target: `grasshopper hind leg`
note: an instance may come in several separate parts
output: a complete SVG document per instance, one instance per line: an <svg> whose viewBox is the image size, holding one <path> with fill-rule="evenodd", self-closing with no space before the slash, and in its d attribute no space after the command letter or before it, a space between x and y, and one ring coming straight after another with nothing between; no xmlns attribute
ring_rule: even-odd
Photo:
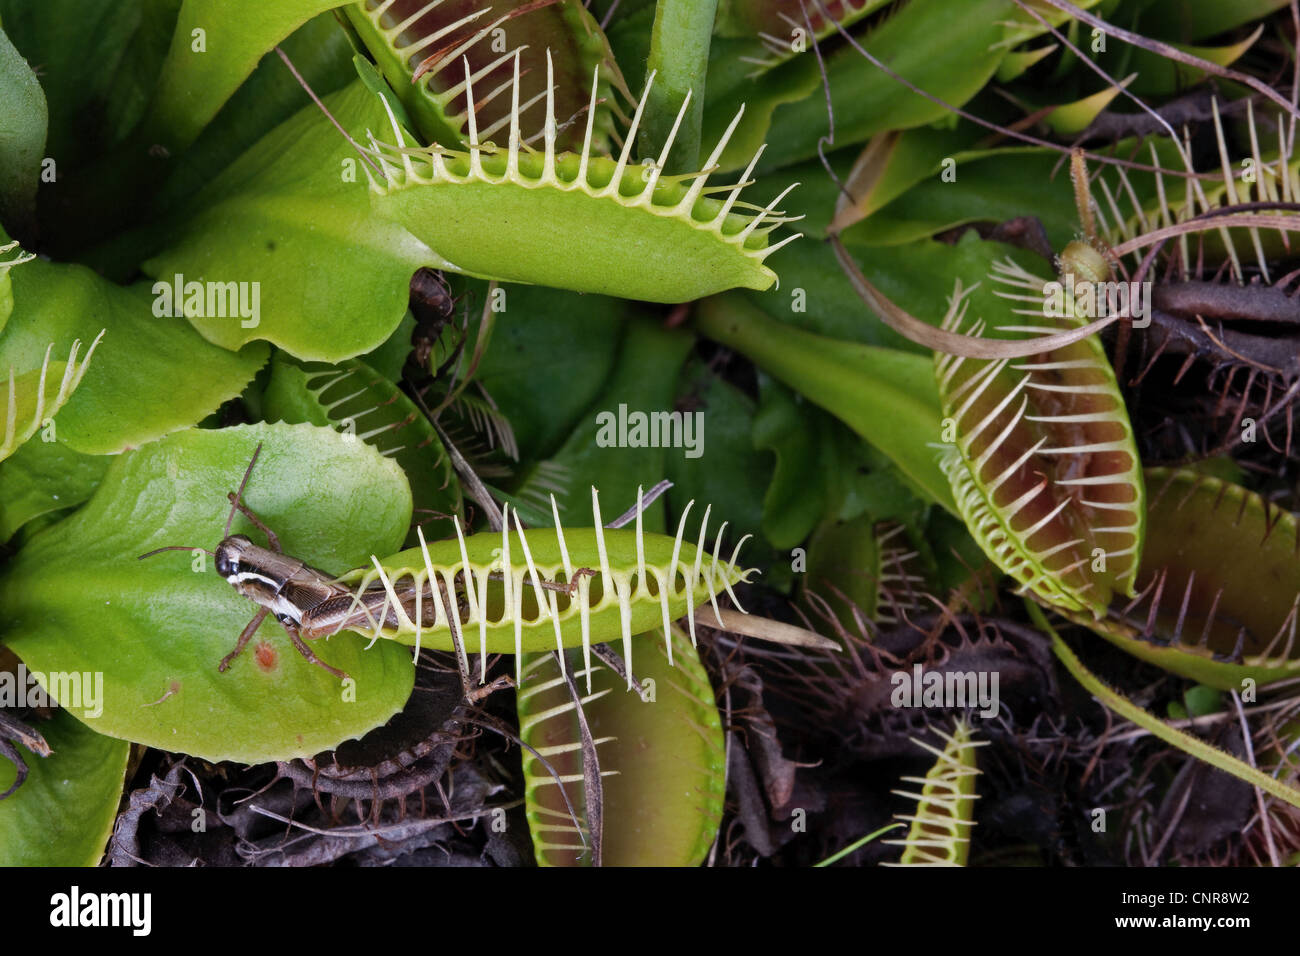
<svg viewBox="0 0 1300 956"><path fill-rule="evenodd" d="M322 668L341 681L345 681L351 679L347 673L330 665L319 658L303 640L296 626L288 622L283 622L282 625L294 646L305 660Z"/></svg>

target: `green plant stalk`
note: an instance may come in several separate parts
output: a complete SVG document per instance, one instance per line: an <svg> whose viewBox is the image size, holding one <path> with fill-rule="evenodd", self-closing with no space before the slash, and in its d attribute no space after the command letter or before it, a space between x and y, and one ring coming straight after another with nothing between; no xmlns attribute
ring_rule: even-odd
<svg viewBox="0 0 1300 956"><path fill-rule="evenodd" d="M264 55L312 17L341 4L334 0L281 0L252 8L235 0L184 0L161 72L154 97L143 122L141 141L162 146L176 156L192 143L255 68Z"/></svg>
<svg viewBox="0 0 1300 956"><path fill-rule="evenodd" d="M1054 653L1074 678L1108 708L1180 750L1264 791L1293 806L1300 807L1300 791L1290 787L1201 739L1173 727L1150 714L1108 686L1090 672L1051 626L1037 604L1027 600L1026 605L1035 624L1051 637Z"/></svg>
<svg viewBox="0 0 1300 956"><path fill-rule="evenodd" d="M688 172L698 167L706 76L717 0L658 0L646 73L654 73L654 85L649 93L639 145L642 158L657 158L667 141L688 94L691 100L682 117L673 152L666 165L668 173Z"/></svg>
<svg viewBox="0 0 1300 956"><path fill-rule="evenodd" d="M813 865L816 868L828 867L886 833L905 826L901 823L893 823L883 827L858 840L829 857Z"/></svg>
<svg viewBox="0 0 1300 956"><path fill-rule="evenodd" d="M725 294L701 301L695 315L696 328L705 336L745 355L758 366L843 421L861 437L891 458L921 498L931 500L955 515L959 514L948 482L929 443L938 441L942 430L942 415L929 356L819 336L771 318L743 297Z"/></svg>

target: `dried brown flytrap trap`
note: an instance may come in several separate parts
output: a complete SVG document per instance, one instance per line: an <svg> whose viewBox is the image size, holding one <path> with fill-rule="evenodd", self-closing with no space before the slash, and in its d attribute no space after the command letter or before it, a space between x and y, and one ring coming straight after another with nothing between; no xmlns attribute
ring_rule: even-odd
<svg viewBox="0 0 1300 956"><path fill-rule="evenodd" d="M1253 440L1286 457L1291 454L1300 369L1295 273L1280 275L1269 265L1290 255L1300 192L1300 172L1290 118L1244 100L1244 128L1238 134L1249 154L1237 166L1228 158L1232 150L1218 96L1209 99L1217 167L1209 176L1185 175L1178 181L1152 143L1148 152L1155 172L1118 168L1093 180L1100 201L1092 207L1098 234L1135 277L1153 281L1151 327L1139 337L1120 327L1115 350L1116 367L1131 376L1128 386L1142 390L1138 425L1162 461L1174 462L1229 453L1248 454ZM1192 143L1185 129L1181 138L1171 138L1177 164L1192 174ZM1205 390L1193 393L1183 384L1193 369L1204 376ZM1242 436L1246 418L1253 422L1249 438ZM1181 429L1170 428L1170 419L1184 423Z"/></svg>

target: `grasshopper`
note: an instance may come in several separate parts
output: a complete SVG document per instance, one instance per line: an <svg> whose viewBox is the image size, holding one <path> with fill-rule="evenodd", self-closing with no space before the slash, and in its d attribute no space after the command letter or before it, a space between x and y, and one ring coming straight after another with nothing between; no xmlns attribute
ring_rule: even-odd
<svg viewBox="0 0 1300 956"><path fill-rule="evenodd" d="M356 593L333 577L284 552L276 534L243 502L243 494L263 445L258 444L237 491L227 494L230 505L223 538L214 551L199 548L213 558L215 569L236 591L260 607L238 637L234 649L219 662L218 671L225 672L245 648L267 616L273 613L302 657L344 681L349 675L319 659L305 642L346 630L374 626L378 619L395 626L398 620L387 592L381 585ZM266 538L270 548L259 547L246 535L229 533L236 511L244 515ZM431 603L422 605L422 624L434 624L434 610ZM193 550L185 546L167 546L139 556L140 560L169 550ZM449 613L444 585L440 596L449 621L458 622L459 616ZM398 593L404 605L410 600L408 613L413 613L415 594Z"/></svg>
<svg viewBox="0 0 1300 956"><path fill-rule="evenodd" d="M400 625L397 605L413 620L418 606L421 626L436 626L436 615L431 584L426 582L418 596L413 582L390 589L380 582L359 591L340 583L338 579L284 552L276 534L243 502L243 494L263 445L259 442L237 491L226 494L231 504L222 539L215 551L199 549L213 557L215 569L237 592L258 604L258 610L239 636L233 650L218 663L218 670L224 673L245 648L267 616L273 613L301 656L341 680L350 679L345 672L319 659L306 642L347 630L373 630ZM461 635L461 618L469 611L466 600L451 601L444 581L438 580L438 596L456 649L465 696L473 701L512 681L507 676L479 690L472 690ZM270 548L259 547L247 535L229 533L236 511L244 515L266 538ZM570 583L541 582L544 588L574 594L581 574L594 574L594 570L583 568ZM166 546L139 556L142 560L167 550L196 550L185 546Z"/></svg>

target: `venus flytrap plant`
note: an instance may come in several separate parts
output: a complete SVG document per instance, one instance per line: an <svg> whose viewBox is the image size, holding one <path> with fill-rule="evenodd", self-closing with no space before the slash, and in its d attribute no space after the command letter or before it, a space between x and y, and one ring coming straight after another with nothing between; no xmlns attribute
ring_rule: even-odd
<svg viewBox="0 0 1300 956"><path fill-rule="evenodd" d="M722 189L708 184L718 156L694 174L668 175L662 171L672 153L666 148L651 165L638 164L632 154L644 96L616 156L606 154L596 117L598 104L588 98L579 149L565 150L557 80L572 67L547 50L542 151L529 146L522 52L511 58L507 149L489 142L486 132L499 122L477 112L482 93L466 56L447 68L465 75L467 141L424 146L402 129L389 100L358 82L321 99L335 127L310 106L275 128L205 187L186 220L168 224L169 244L144 265L160 281L179 275L238 275L260 288L262 319L255 328L209 316L186 316L208 338L228 349L262 338L303 359L340 360L378 346L401 318L400 281L421 266L653 301L681 301L733 286L767 289L776 276L763 262L781 243L768 244L768 233L788 220L773 203L756 210L741 196L749 177ZM391 142L354 152L354 144L387 125ZM594 98L599 100L603 74L598 66L592 72ZM359 167L369 179L370 190L348 178ZM351 279L324 284L316 280L321 272Z"/></svg>
<svg viewBox="0 0 1300 956"><path fill-rule="evenodd" d="M1289 33L1283 0L1225 0L1193 10L1174 0L716 0L597 1L483 0L41 0L1 0L0 205L0 531L0 642L32 670L103 674L103 714L62 710L40 727L57 750L0 809L0 854L8 862L94 863L117 808L129 745L188 755L196 784L220 801L261 771L202 765L353 752L315 778L375 793L373 824L342 830L321 801L301 803L284 856L383 834L387 859L400 853L377 767L393 766L427 827L442 792L450 818L486 820L461 772L493 773L494 753L420 737L419 767L387 749L394 726L427 717L430 697L456 706L452 724L489 726L466 675L474 652L492 691L517 674L524 805L540 863L700 863L718 831L726 768L752 765L750 806L794 792L793 750L872 760L898 756L926 717L891 709L895 653L945 669L1003 667L1003 706L1051 731L1026 745L1084 750L1090 733L1057 730L1063 703L1036 632L954 608L993 606L997 568L1010 571L1063 665L1106 706L1156 737L1297 806L1300 798L1261 743L1259 771L1154 717L1090 675L1042 615L1052 609L1163 671L1229 691L1268 685L1270 700L1240 714L1260 744L1300 669L1299 531L1290 512L1290 408L1297 392L1288 236L1300 196L1285 94L1251 76ZM1127 392L1132 425L1119 392L1130 325L1116 327L1113 375L1085 306L1066 297L1064 320L1020 322L1019 340L972 335L963 310L1003 325L990 286L1031 314L1042 306L1042 280L1011 264L947 311L935 291L986 274L1009 247L1064 248L1076 226L1063 176L1043 189L1067 136L1086 124L1104 173L1076 176L1086 235L1110 242L1135 278L1232 276L1219 303L1255 302L1249 335L1213 308L1151 312L1231 354L1288 442L1240 449L1260 494L1215 478L1140 469L1137 454L1174 461L1222 439L1176 417L1180 444L1149 439L1162 398L1187 385ZM789 648L752 659L803 739L724 741L717 704L693 640L701 614L725 648L747 635L820 648L806 669ZM966 862L976 775L969 728L958 724L919 790L904 862ZM454 290L488 300L474 360L449 333L435 361L404 362L412 274L424 267L463 273ZM717 523L763 528L764 605L800 592L845 644L840 656L807 631L730 610L746 571ZM592 419L621 406L707 418L705 460L600 437ZM791 387L789 421L755 446L747 364L674 327L692 310L696 329ZM161 308L155 285L227 283L260 291L260 317ZM481 455L456 427L485 413L451 404L444 374L488 389L495 433L516 439L504 455ZM248 651L218 670L254 609L245 594L301 630L345 682L295 656L275 622L247 627ZM778 854L776 828L744 824L716 847L720 863ZM1124 27L1217 47L1157 48L1101 21L1100 36L1137 49L1083 52L1097 7ZM1133 765L1109 734L1086 793L1060 795L1073 810ZM600 512L667 476L674 491L608 529ZM226 529L227 499L260 443L243 516ZM457 653L467 700L447 681L423 648ZM1006 127L975 116L997 96L1031 115ZM1191 175L1191 143L1208 143L1221 173ZM798 212L827 247L781 235ZM1150 170L1124 137L1155 131ZM673 313L581 292L654 302L704 302ZM770 702L748 689L726 704L747 715ZM216 544L226 532L249 545L244 566ZM1169 99L1206 76L1226 80L1214 91ZM412 500L450 526L412 526ZM1163 345L1139 334L1131 343L1155 364ZM2 229L41 246L27 262ZM789 183L816 178L784 215ZM57 443L32 438L57 411ZM280 417L314 424L221 426ZM489 653L516 656L492 675ZM1268 342L1263 360L1239 339Z"/></svg>
<svg viewBox="0 0 1300 956"><path fill-rule="evenodd" d="M1011 260L993 266L994 280L1009 288L998 296L1029 305L1010 310L1033 319L1030 325L1001 325L999 330L1021 338L985 339L982 319L966 325L968 290L958 281L938 329L905 312L881 293L866 277L835 232L831 241L843 270L862 299L891 328L935 350L935 371L944 422L939 462L966 527L995 565L1052 605L1104 615L1113 591L1131 595L1141 551L1144 504L1140 462L1122 394L1096 332L1138 308L1126 284L1123 308L1107 309L1111 266L1104 255L1084 240L1068 244L1059 260L1063 281L1054 290ZM1072 169L1080 191L1079 214L1089 236L1093 230L1082 156L1076 152ZM840 225L855 223L866 214L847 194L837 201Z"/></svg>
<svg viewBox="0 0 1300 956"><path fill-rule="evenodd" d="M1242 690L1252 683L1262 686L1300 674L1300 640L1296 639L1300 604L1300 531L1296 516L1238 485L1192 471L1157 468L1145 472L1151 495L1146 507L1146 544L1134 600L1113 602L1105 618L1067 615L1135 656L1173 673L1222 690Z"/></svg>
<svg viewBox="0 0 1300 956"><path fill-rule="evenodd" d="M1132 596L1141 548L1144 511L1142 476L1132 430L1113 372L1098 339L1091 337L1021 361L1002 359L983 361L936 352L935 366L944 413L955 429L954 443L943 451L942 465L969 530L992 560L1004 571L1053 605L1103 615L1114 591ZM1011 310L1030 317L1032 324L998 326L1001 331L1042 337L1060 332L1062 326L1045 317L1044 283L1009 261L993 277L1013 291L1000 294L1031 306ZM966 310L957 294L942 327L947 331L962 332ZM1072 296L1066 296L1064 327L1081 326ZM984 323L978 320L968 327L975 336L983 334Z"/></svg>

